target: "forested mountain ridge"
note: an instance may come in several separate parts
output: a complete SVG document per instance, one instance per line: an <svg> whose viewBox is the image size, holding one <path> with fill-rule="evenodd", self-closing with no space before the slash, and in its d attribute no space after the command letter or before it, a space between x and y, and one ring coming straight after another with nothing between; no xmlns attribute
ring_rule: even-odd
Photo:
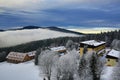
<svg viewBox="0 0 120 80"><path fill-rule="evenodd" d="M54 26L45 27L35 26L23 26L25 27L17 28L10 29L4 30L0 29L0 32L9 31L21 30L32 29L39 29L39 28L43 29L47 29L55 31L63 32L68 33L72 33L80 35L82 34L83 36L83 33L72 31L65 29Z"/></svg>

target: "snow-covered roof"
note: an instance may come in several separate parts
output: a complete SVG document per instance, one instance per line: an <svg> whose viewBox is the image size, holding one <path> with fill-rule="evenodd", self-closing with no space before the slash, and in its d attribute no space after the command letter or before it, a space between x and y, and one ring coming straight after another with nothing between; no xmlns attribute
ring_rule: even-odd
<svg viewBox="0 0 120 80"><path fill-rule="evenodd" d="M103 49L101 50L96 54L100 54L105 51L105 49Z"/></svg>
<svg viewBox="0 0 120 80"><path fill-rule="evenodd" d="M58 47L49 48L53 51L58 51L65 50L67 49L63 46L60 46Z"/></svg>
<svg viewBox="0 0 120 80"><path fill-rule="evenodd" d="M120 51L118 51L113 49L106 55L118 58L120 57Z"/></svg>
<svg viewBox="0 0 120 80"><path fill-rule="evenodd" d="M34 51L26 53L29 55L27 56L35 56L36 51Z"/></svg>
<svg viewBox="0 0 120 80"><path fill-rule="evenodd" d="M6 58L8 59L15 60L23 61L25 57L27 54L23 53L15 52L10 52Z"/></svg>
<svg viewBox="0 0 120 80"><path fill-rule="evenodd" d="M98 46L106 43L107 42L102 41L90 40L89 41L85 41L81 42L81 43L94 46Z"/></svg>

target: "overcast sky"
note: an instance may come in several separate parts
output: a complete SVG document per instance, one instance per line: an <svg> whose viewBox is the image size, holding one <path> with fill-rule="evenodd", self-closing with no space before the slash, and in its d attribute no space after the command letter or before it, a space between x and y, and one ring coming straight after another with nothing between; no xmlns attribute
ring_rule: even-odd
<svg viewBox="0 0 120 80"><path fill-rule="evenodd" d="M84 28L103 27L109 27L114 28L112 27L120 28L120 0L0 0L0 28L4 28L17 27L29 25L46 26L56 26L68 28L76 28L80 27Z"/></svg>

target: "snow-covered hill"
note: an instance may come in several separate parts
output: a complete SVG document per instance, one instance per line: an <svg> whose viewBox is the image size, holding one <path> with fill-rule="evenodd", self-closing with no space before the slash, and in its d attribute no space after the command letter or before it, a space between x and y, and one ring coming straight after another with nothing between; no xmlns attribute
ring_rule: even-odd
<svg viewBox="0 0 120 80"><path fill-rule="evenodd" d="M20 30L10 31L0 32L0 47L6 47L18 45L20 44L29 42L34 41L46 39L52 38L63 37L67 37L65 36L72 37L78 37L83 35L80 35L72 33L68 33L57 31L52 30L48 29L44 29L40 28L38 29L30 29Z"/></svg>

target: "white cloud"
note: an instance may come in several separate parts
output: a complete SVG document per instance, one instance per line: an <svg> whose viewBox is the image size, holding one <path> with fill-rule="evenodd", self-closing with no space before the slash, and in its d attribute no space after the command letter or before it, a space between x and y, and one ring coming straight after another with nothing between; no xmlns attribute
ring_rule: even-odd
<svg viewBox="0 0 120 80"><path fill-rule="evenodd" d="M85 8L95 8L92 6L96 6L110 4L111 2L115 2L119 0L113 0L115 1L111 0L8 0L10 1L6 0L0 0L0 7L11 9L16 10L28 11L43 10L47 9L60 8L62 7L67 8L76 8L74 7L79 8L77 7L82 8L80 7ZM97 9L99 9L98 7Z"/></svg>
<svg viewBox="0 0 120 80"><path fill-rule="evenodd" d="M9 2L8 0L0 0L0 7L11 8L11 9L14 8L14 9L26 9L27 8L30 7L31 10L33 4L36 4L37 2L36 0L19 0L19 1L18 0L10 0ZM31 6L31 7L30 7Z"/></svg>
<svg viewBox="0 0 120 80"><path fill-rule="evenodd" d="M90 20L83 22L86 23L91 23L89 24L94 23L104 23L105 21L106 20L97 19L95 20Z"/></svg>
<svg viewBox="0 0 120 80"><path fill-rule="evenodd" d="M5 11L1 9L0 10L0 14L4 13Z"/></svg>

